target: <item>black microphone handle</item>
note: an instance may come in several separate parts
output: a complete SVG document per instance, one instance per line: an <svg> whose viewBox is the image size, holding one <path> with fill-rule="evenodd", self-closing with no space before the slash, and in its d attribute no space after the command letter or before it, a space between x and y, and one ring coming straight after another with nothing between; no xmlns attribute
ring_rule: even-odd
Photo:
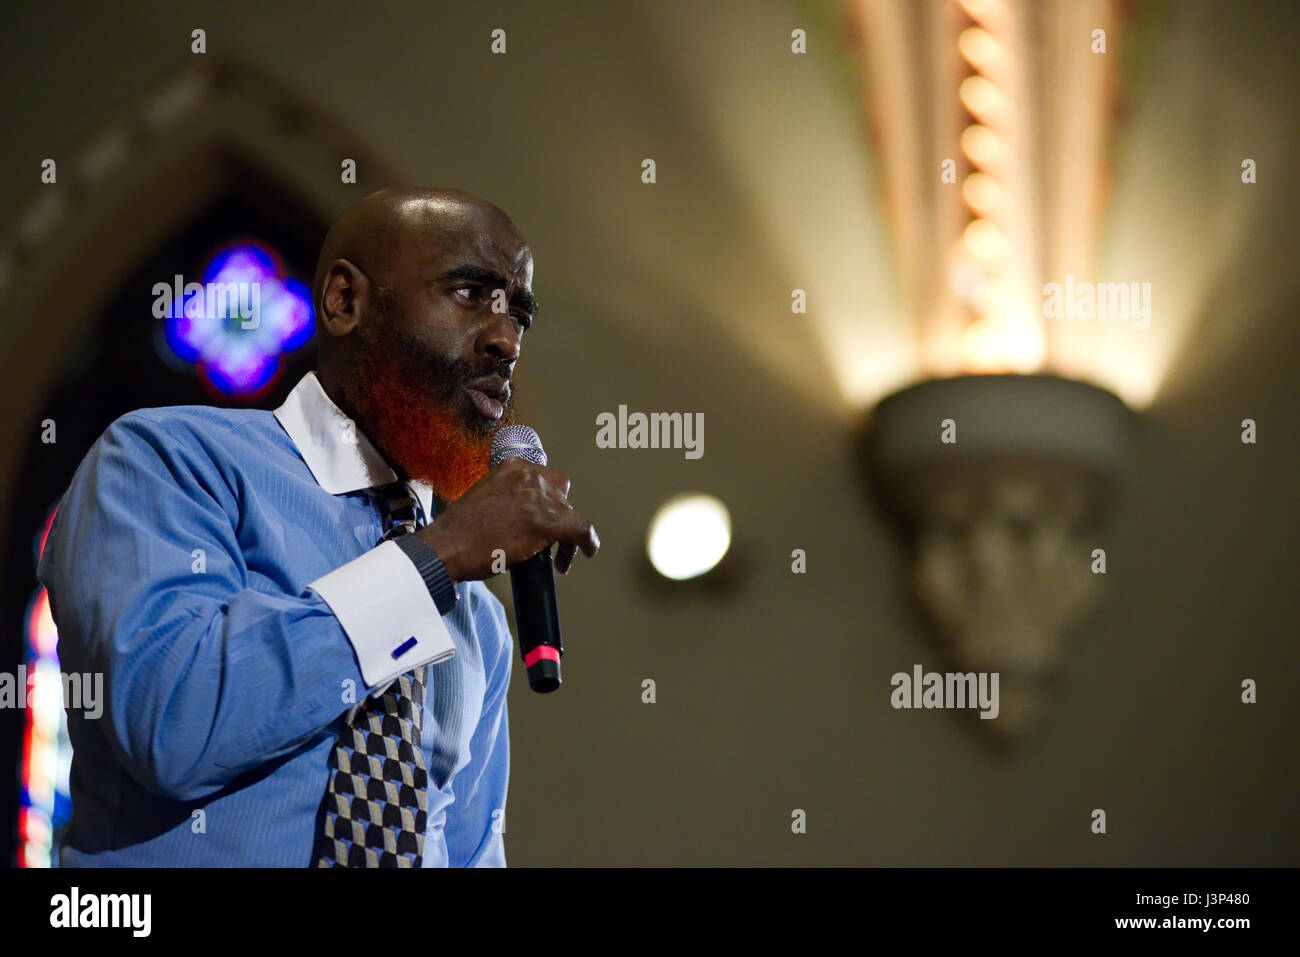
<svg viewBox="0 0 1300 957"><path fill-rule="evenodd" d="M510 568L517 632L521 655L526 666L530 686L534 692L549 693L561 685L560 657L563 652L551 553L549 547Z"/></svg>

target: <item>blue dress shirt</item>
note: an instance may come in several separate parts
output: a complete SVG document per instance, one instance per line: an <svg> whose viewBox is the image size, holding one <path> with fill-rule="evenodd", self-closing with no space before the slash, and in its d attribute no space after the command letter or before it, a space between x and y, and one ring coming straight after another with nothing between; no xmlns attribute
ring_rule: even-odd
<svg viewBox="0 0 1300 957"><path fill-rule="evenodd" d="M379 546L382 516L365 490L397 479L379 454L308 373L276 413L193 406L138 410L115 420L86 455L62 500L37 572L49 592L63 671L103 673L106 701L97 720L70 708L72 815L59 858L62 866L309 866L334 743L350 706L422 663L430 662L422 737L430 790L423 866L505 866L503 835L509 764L507 694L514 649L503 606L481 581L457 583L457 604L441 616L417 567L393 541ZM428 516L435 515L428 486L413 483Z"/></svg>

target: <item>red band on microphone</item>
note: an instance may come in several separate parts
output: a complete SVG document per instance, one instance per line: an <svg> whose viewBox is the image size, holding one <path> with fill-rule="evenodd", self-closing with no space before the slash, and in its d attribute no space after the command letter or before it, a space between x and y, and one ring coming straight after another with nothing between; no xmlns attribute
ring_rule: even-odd
<svg viewBox="0 0 1300 957"><path fill-rule="evenodd" d="M560 659L560 654L556 648L548 645L539 645L530 652L525 655L524 660L525 667L530 667L538 661L544 659L555 660L557 663Z"/></svg>

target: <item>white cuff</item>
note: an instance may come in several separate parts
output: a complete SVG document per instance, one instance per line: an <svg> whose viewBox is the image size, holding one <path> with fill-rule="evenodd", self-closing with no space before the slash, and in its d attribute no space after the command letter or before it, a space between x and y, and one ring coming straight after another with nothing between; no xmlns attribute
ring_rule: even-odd
<svg viewBox="0 0 1300 957"><path fill-rule="evenodd" d="M411 559L390 540L307 585L323 598L341 623L355 651L366 686L385 685L421 664L441 662L454 654L454 642L421 575Z"/></svg>

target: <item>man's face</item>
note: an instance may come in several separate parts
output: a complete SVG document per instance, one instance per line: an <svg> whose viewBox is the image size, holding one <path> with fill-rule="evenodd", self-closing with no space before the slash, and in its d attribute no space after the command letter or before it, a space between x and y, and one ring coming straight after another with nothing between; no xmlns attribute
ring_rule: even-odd
<svg viewBox="0 0 1300 957"><path fill-rule="evenodd" d="M537 309L531 290L533 266L530 250L510 223L490 211L468 206L450 218L442 211L437 224L406 223L385 275L371 277L371 300L365 320L358 327L359 340L346 393L376 445L411 478L429 482L439 497L452 502L487 471L487 456L493 433L512 420L515 398L513 375L523 336Z"/></svg>

